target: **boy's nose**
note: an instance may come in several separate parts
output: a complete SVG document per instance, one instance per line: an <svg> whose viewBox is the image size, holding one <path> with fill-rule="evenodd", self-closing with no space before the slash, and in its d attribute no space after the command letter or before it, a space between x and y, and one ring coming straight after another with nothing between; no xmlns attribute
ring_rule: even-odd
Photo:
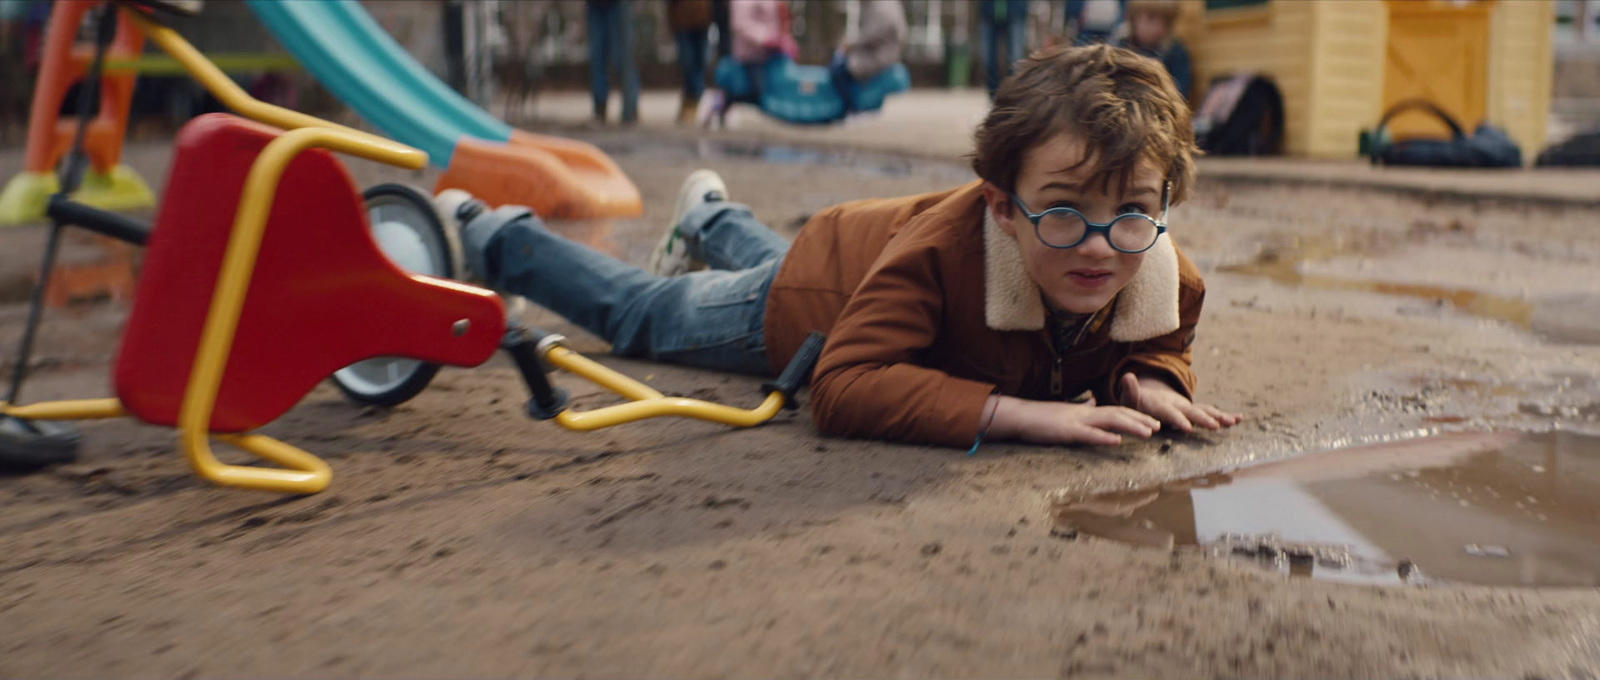
<svg viewBox="0 0 1600 680"><path fill-rule="evenodd" d="M1105 259L1116 256L1117 252L1111 245L1107 234L1099 233L1090 234L1088 238L1075 249L1084 257L1094 259Z"/></svg>

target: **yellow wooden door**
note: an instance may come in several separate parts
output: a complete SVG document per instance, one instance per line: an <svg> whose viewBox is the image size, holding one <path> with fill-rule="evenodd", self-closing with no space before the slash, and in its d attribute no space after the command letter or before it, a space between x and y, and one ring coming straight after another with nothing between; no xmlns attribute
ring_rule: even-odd
<svg viewBox="0 0 1600 680"><path fill-rule="evenodd" d="M1423 98L1439 106L1455 118L1469 133L1485 117L1488 79L1489 17L1492 1L1458 2L1442 0L1388 0L1389 24L1384 85L1384 109L1406 99ZM1446 134L1448 128L1431 115L1419 111L1399 115L1390 125L1390 133L1396 140L1412 136L1433 136Z"/></svg>

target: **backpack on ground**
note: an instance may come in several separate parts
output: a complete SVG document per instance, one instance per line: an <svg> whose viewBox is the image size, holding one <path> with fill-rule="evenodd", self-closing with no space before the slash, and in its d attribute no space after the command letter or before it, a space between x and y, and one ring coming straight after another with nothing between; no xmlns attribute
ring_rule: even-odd
<svg viewBox="0 0 1600 680"><path fill-rule="evenodd" d="M1281 93L1271 79L1257 74L1241 73L1213 80L1194 119L1197 141L1202 150L1212 156L1238 156L1275 155L1281 153L1285 122L1284 104Z"/></svg>
<svg viewBox="0 0 1600 680"><path fill-rule="evenodd" d="M1523 164L1521 150L1505 131L1487 123L1480 123L1471 135L1466 134L1458 122L1438 106L1426 100L1414 99L1397 103L1385 113L1375 131L1364 132L1363 147L1374 165L1441 167L1519 167ZM1391 141L1386 125L1398 114L1409 110L1422 110L1430 113L1450 127L1450 139L1418 138Z"/></svg>

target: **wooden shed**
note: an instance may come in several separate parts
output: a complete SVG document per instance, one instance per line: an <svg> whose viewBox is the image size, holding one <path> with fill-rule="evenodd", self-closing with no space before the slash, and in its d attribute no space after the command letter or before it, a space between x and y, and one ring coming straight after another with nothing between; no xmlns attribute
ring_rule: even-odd
<svg viewBox="0 0 1600 680"><path fill-rule="evenodd" d="M1357 157L1360 129L1374 127L1383 111L1396 102L1418 96L1434 101L1469 129L1484 120L1507 129L1530 160L1545 144L1553 74L1552 36L1555 16L1553 0L1185 0L1179 30L1194 54L1198 98L1213 78L1245 70L1271 75L1283 93L1286 113L1285 153L1322 159ZM1392 126L1396 136L1445 130L1424 113L1403 114Z"/></svg>

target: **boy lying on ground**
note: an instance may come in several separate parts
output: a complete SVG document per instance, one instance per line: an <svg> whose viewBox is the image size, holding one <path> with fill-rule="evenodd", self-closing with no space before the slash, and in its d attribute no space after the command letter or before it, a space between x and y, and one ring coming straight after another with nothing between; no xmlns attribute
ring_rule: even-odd
<svg viewBox="0 0 1600 680"><path fill-rule="evenodd" d="M1028 59L999 87L992 109L977 132L973 167L980 180L941 193L844 203L813 216L792 245L729 200L724 182L710 170L695 171L683 184L670 226L645 271L553 234L526 208L510 206L491 211L461 191L443 191L435 201L440 213L459 225L471 270L496 290L523 296L609 341L615 354L729 371L776 375L813 330L829 336L810 387L814 423L824 434L973 448L985 438L1052 444L1117 444L1123 434L1146 438L1162 427L1220 429L1238 423L1241 416L1193 402L1192 344L1204 296L1203 280L1166 233L1167 208L1186 199L1193 182L1195 149L1188 108L1159 61L1101 45L1062 49Z"/></svg>

